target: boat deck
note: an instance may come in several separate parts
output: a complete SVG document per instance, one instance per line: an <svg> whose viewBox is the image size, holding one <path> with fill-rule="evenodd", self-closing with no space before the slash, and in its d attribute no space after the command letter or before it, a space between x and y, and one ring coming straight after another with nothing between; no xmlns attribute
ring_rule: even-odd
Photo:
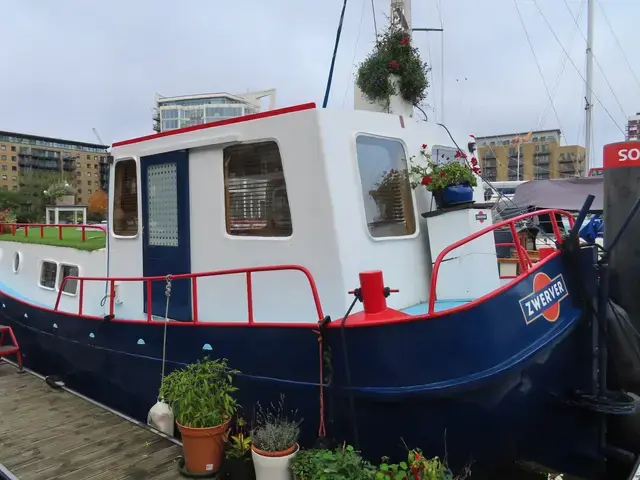
<svg viewBox="0 0 640 480"><path fill-rule="evenodd" d="M52 389L39 377L29 372L18 374L15 366L0 360L0 458L0 479L12 477L2 473L2 466L20 480L38 479L83 480L147 479L170 480L182 478L177 471L176 462L181 453L181 448L167 439L127 420L105 409L67 391Z"/></svg>
<svg viewBox="0 0 640 480"><path fill-rule="evenodd" d="M438 312L458 307L472 301L471 299L462 299L458 300L436 300L435 305L434 311ZM401 311L409 315L423 315L428 313L428 309L429 305L427 301L419 304L402 309Z"/></svg>

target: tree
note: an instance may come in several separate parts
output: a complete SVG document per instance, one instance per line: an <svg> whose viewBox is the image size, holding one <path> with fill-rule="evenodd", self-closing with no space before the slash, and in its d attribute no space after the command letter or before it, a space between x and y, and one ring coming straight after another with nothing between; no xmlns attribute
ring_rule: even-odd
<svg viewBox="0 0 640 480"><path fill-rule="evenodd" d="M22 201L15 213L20 223L40 223L44 221L45 213L45 208L49 202L48 197L43 193L54 183L62 181L72 182L71 176L68 174L61 176L60 173L47 173L27 170L19 174L19 181L20 189L18 193L19 197Z"/></svg>
<svg viewBox="0 0 640 480"><path fill-rule="evenodd" d="M88 204L88 213L94 218L102 220L106 217L107 207L107 194L101 189L99 189L90 196Z"/></svg>

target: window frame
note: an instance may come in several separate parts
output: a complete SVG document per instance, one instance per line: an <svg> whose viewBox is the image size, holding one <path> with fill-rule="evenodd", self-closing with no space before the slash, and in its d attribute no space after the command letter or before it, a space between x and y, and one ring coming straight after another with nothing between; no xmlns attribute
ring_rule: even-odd
<svg viewBox="0 0 640 480"><path fill-rule="evenodd" d="M16 251L12 260L12 270L14 274L18 274L21 271L23 263L23 255L21 251ZM18 266L15 265L16 259L18 259Z"/></svg>
<svg viewBox="0 0 640 480"><path fill-rule="evenodd" d="M57 261L48 259L42 259L39 263L38 282L38 286L44 290L53 291L57 291L57 281L59 272L58 263ZM54 282L54 287L49 287L42 284L42 275L43 267L45 263L52 264L56 266L56 270Z"/></svg>
<svg viewBox="0 0 640 480"><path fill-rule="evenodd" d="M57 276L56 281L56 291L60 292L60 288L62 283L62 275L63 267L75 267L78 271L77 276L81 276L81 270L80 265L73 264L66 262L58 262ZM66 292L62 290L61 294L73 297L77 296L79 291L79 287L80 281L78 280L76 284L75 292L73 293Z"/></svg>
<svg viewBox="0 0 640 480"><path fill-rule="evenodd" d="M139 158L130 156L114 159L112 174L110 177L110 181L113 187L113 196L109 200L109 228L111 236L118 239L128 239L133 240L139 238L141 231L141 219L142 217L140 191L141 179ZM137 205L137 211L138 227L136 233L130 236L117 234L114 229L115 225L114 218L115 210L114 206L115 202L116 176L116 170L117 164L126 161L134 161L136 166L136 177L138 197L136 201Z"/></svg>
<svg viewBox="0 0 640 480"><path fill-rule="evenodd" d="M255 240L262 241L289 241L295 235L294 224L294 215L291 206L291 201L288 187L289 185L285 168L285 163L283 158L281 145L277 138L273 137L264 137L266 138L254 139L244 142L238 142L231 145L224 146L220 149L222 160L222 179L223 187L221 190L221 200L223 207L223 213L221 217L222 222L221 226L223 235L229 239L241 241L251 241ZM224 157L225 148L236 146L238 145L243 146L263 143L272 142L276 144L281 163L289 207L289 211L291 218L291 234L287 236L270 236L248 235L236 235L230 234L227 230L227 180L225 174L226 167Z"/></svg>
<svg viewBox="0 0 640 480"><path fill-rule="evenodd" d="M420 226L415 191L409 185L415 226L415 231L411 234L397 236L375 237L371 234L367 220L367 214L364 199L364 191L362 183L362 177L360 171L357 150L357 139L362 136L363 137L375 138L384 140L395 141L401 144L405 156L407 160L407 173L409 169L409 160L408 149L405 141L401 138L375 134L364 132L357 132L353 137L353 145L355 173L359 191L359 200L360 204L359 209L362 215L364 229L369 238L375 242L411 240L417 238L420 234Z"/></svg>

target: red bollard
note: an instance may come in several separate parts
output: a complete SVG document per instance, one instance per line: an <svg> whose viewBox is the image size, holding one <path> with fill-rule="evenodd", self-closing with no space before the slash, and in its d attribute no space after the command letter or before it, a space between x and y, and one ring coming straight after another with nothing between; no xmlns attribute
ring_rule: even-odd
<svg viewBox="0 0 640 480"><path fill-rule="evenodd" d="M384 295L384 282L382 272L378 270L376 271L371 271L361 272L359 275L362 299L365 314L376 314L385 311L387 308L386 299Z"/></svg>

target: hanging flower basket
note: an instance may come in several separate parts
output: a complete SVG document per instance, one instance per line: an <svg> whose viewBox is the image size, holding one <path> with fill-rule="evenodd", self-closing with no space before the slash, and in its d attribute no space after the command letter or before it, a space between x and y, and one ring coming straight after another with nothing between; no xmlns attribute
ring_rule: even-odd
<svg viewBox="0 0 640 480"><path fill-rule="evenodd" d="M394 25L390 25L379 37L374 50L359 66L356 79L357 86L372 103L379 103L388 105L392 96L398 95L404 100L412 105L417 105L426 98L428 83L427 74L429 69L426 63L422 61L417 48L411 46L411 38L406 32Z"/></svg>

